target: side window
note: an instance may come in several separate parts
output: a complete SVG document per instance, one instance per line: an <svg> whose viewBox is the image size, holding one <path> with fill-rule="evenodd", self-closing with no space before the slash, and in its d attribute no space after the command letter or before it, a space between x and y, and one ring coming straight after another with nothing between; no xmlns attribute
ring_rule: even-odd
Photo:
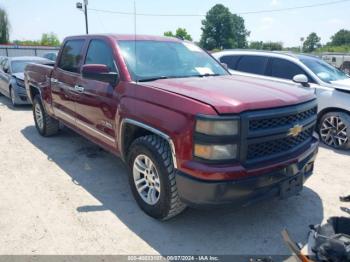
<svg viewBox="0 0 350 262"><path fill-rule="evenodd" d="M79 73L79 67L82 57L82 50L85 40L68 40L65 44L63 48L61 57L59 62L58 67L64 70L77 73L78 71Z"/></svg>
<svg viewBox="0 0 350 262"><path fill-rule="evenodd" d="M259 56L243 56L239 61L236 70L249 73L255 74L264 75L266 66L268 59L267 57Z"/></svg>
<svg viewBox="0 0 350 262"><path fill-rule="evenodd" d="M299 66L287 60L277 58L273 58L271 64L271 76L279 78L287 79L292 80L295 75L302 74L306 74Z"/></svg>
<svg viewBox="0 0 350 262"><path fill-rule="evenodd" d="M220 62L227 64L228 68L233 70L237 68L236 67L237 63L241 56L231 55L226 55L228 56L224 56L220 58Z"/></svg>
<svg viewBox="0 0 350 262"><path fill-rule="evenodd" d="M89 45L85 61L85 64L102 64L107 65L110 71L115 72L116 72L113 53L111 48L105 41L101 40L92 40Z"/></svg>

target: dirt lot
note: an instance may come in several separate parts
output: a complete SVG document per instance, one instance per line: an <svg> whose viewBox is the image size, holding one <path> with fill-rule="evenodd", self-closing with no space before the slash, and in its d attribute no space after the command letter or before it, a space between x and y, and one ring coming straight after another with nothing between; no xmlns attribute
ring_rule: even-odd
<svg viewBox="0 0 350 262"><path fill-rule="evenodd" d="M301 195L285 201L274 200L242 209L223 209L207 211L190 209L173 220L161 223L148 217L138 208L133 199L127 181L126 172L122 162L112 155L100 149L75 133L65 129L57 136L50 138L40 137L33 126L31 107L12 108L6 98L0 96L0 254L204 254L289 254L281 239L280 232L286 226L297 241L305 241L308 225L318 223L330 216L341 214L338 196L350 193L350 153L338 152L321 147L317 160L315 174L307 183Z"/></svg>

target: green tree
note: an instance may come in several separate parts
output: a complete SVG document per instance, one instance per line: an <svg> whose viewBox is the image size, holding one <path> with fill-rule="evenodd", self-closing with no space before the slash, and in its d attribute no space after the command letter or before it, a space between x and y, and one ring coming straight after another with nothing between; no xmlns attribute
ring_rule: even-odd
<svg viewBox="0 0 350 262"><path fill-rule="evenodd" d="M321 38L314 32L313 32L309 34L309 35L306 39L303 44L303 51L306 52L312 52L316 50L317 48L321 47L321 42L320 44Z"/></svg>
<svg viewBox="0 0 350 262"><path fill-rule="evenodd" d="M274 51L279 51L283 50L283 44L280 42L270 42L272 41L263 43L263 48L261 49L265 50Z"/></svg>
<svg viewBox="0 0 350 262"><path fill-rule="evenodd" d="M250 41L249 47L250 49L254 49L259 50L263 49L263 43L264 45L263 41L252 41L251 43Z"/></svg>
<svg viewBox="0 0 350 262"><path fill-rule="evenodd" d="M192 41L192 38L190 34L189 35L185 28L179 28L176 30L176 34L175 35L180 38L182 39L186 39L187 40Z"/></svg>
<svg viewBox="0 0 350 262"><path fill-rule="evenodd" d="M46 33L42 34L42 35L41 39L40 44L46 46L59 46L60 44L60 42L56 34L52 33Z"/></svg>
<svg viewBox="0 0 350 262"><path fill-rule="evenodd" d="M175 33L174 35L172 31L170 31L164 32L164 36L172 37L176 37L186 40L192 41L192 38L190 34L188 34L187 30L184 28L178 28Z"/></svg>
<svg viewBox="0 0 350 262"><path fill-rule="evenodd" d="M10 25L9 20L7 14L5 10L0 8L0 44L5 44L9 42L9 37Z"/></svg>
<svg viewBox="0 0 350 262"><path fill-rule="evenodd" d="M166 31L168 32L164 32L164 36L171 37L175 37L175 35L171 32L173 31Z"/></svg>
<svg viewBox="0 0 350 262"><path fill-rule="evenodd" d="M221 49L236 48L243 48L247 47L247 36L249 36L250 32L246 30L243 18L235 14L232 14L228 8L221 4L217 4L208 11L204 20L202 20L202 34L200 42L201 46L206 49L211 50L215 48Z"/></svg>
<svg viewBox="0 0 350 262"><path fill-rule="evenodd" d="M13 40L13 43L17 45L28 45L35 46L40 45L40 41L38 40Z"/></svg>
<svg viewBox="0 0 350 262"><path fill-rule="evenodd" d="M350 31L348 30L343 29L341 30L340 30L331 37L331 41L330 45L337 46L345 45L349 45L350 43Z"/></svg>

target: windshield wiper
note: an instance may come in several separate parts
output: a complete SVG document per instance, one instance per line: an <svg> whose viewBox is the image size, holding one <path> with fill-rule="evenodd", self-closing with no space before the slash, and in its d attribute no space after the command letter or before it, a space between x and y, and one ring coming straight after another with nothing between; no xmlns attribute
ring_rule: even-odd
<svg viewBox="0 0 350 262"><path fill-rule="evenodd" d="M160 76L158 77L154 77L137 80L140 82L145 82L158 80L163 79L167 79L171 77L165 76Z"/></svg>
<svg viewBox="0 0 350 262"><path fill-rule="evenodd" d="M217 76L221 76L221 74L216 74L212 73L214 74L207 73L205 74L191 75L185 77L201 77L202 79L202 77Z"/></svg>
<svg viewBox="0 0 350 262"><path fill-rule="evenodd" d="M147 78L138 80L140 82L145 82L158 80L162 79L179 78L186 78L195 77L199 77L203 78L204 77L215 76L219 76L222 74L212 74L208 73L206 74L197 74L193 75L177 76L163 76Z"/></svg>

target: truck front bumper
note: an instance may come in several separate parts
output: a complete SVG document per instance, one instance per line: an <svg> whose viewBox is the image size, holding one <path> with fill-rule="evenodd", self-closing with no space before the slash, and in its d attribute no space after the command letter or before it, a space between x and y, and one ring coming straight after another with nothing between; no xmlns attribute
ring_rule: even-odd
<svg viewBox="0 0 350 262"><path fill-rule="evenodd" d="M177 170L176 179L179 195L182 201L188 205L194 207L201 207L221 205L228 205L245 206L264 199L273 198L285 198L297 194L301 191L306 180L312 175L315 158L318 150L318 141L314 141L308 149L302 154L296 157L294 163L288 165L273 171L269 171L261 175L239 179L226 181L211 181L198 179Z"/></svg>

